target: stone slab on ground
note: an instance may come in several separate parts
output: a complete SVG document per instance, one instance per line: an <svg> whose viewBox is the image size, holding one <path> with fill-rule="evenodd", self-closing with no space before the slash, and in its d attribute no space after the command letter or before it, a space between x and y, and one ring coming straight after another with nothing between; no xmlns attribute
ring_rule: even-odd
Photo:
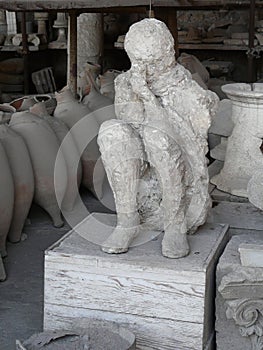
<svg viewBox="0 0 263 350"><path fill-rule="evenodd" d="M212 149L219 144L220 144L221 138L221 136L210 133L208 135L208 143L210 151Z"/></svg>
<svg viewBox="0 0 263 350"><path fill-rule="evenodd" d="M224 162L226 153L227 145L227 138L223 137L221 137L221 141L220 144L216 145L212 150L211 148L210 155L213 159L218 160L222 162Z"/></svg>
<svg viewBox="0 0 263 350"><path fill-rule="evenodd" d="M211 128L210 126L209 133L212 134L219 135L221 136L228 137L231 135L234 125L232 121L232 101L228 99L224 99L220 101L219 105L219 109L215 117L213 118Z"/></svg>
<svg viewBox="0 0 263 350"><path fill-rule="evenodd" d="M223 201L230 202L243 203L247 203L249 202L248 198L244 197L236 196L226 192L220 190L215 187L213 191L211 193L212 199L217 202L225 202Z"/></svg>
<svg viewBox="0 0 263 350"><path fill-rule="evenodd" d="M238 350L243 349L250 350L258 350L262 349L263 339L262 335L263 331L262 319L263 315L263 268L242 267L238 250L241 244L263 244L263 232L255 232L248 234L244 234L232 237L220 259L217 268L216 324L216 328L217 350Z"/></svg>
<svg viewBox="0 0 263 350"><path fill-rule="evenodd" d="M101 320L116 321L135 333L137 341L137 349L148 350L152 349L165 350L171 349L186 350L212 349L214 329L214 272L216 263L228 239L228 226L220 224L208 224L201 228L197 234L189 237L191 252L189 256L181 259L167 259L161 255L161 235L142 245L132 247L127 254L115 255L110 255L103 253L98 245L90 242L77 232L93 232L92 218L88 217L79 227L71 231L61 240L46 251L45 260L45 289L44 330L50 330L68 328L77 322L78 318L96 318ZM108 234L113 230L115 218L113 215L110 219L112 226L106 228Z"/></svg>
<svg viewBox="0 0 263 350"><path fill-rule="evenodd" d="M216 160L212 162L208 167L209 178L211 179L214 176L219 173L222 168L223 168L224 162L217 160ZM214 184L213 186L215 186Z"/></svg>
<svg viewBox="0 0 263 350"><path fill-rule="evenodd" d="M250 203L221 202L219 204L212 208L208 216L207 222L211 222L218 223L225 223L229 224L230 228L239 229L250 230L263 231L263 212L259 209L255 207Z"/></svg>

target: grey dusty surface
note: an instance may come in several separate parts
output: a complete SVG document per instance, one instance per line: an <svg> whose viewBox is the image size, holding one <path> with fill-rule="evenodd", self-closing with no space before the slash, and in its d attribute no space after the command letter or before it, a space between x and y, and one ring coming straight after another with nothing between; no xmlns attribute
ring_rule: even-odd
<svg viewBox="0 0 263 350"><path fill-rule="evenodd" d="M18 339L23 341L35 333L42 331L43 306L43 292L44 252L48 247L59 239L69 230L68 224L59 229L53 227L49 218L39 207L34 206L30 213L30 220L24 229L27 239L17 244L8 244L8 257L4 259L5 270L8 276L6 281L0 283L0 350L15 350L15 340ZM95 198L90 195L85 194L83 198L86 205L90 211L107 211Z"/></svg>
<svg viewBox="0 0 263 350"><path fill-rule="evenodd" d="M48 350L110 350L114 349L123 350L127 350L131 349L132 344L123 337L127 334L122 335L118 334L116 329L109 327L103 327L99 324L92 326L85 333L79 332L73 332L70 335L69 332L57 332L58 334L55 338L52 332L41 333L33 336L22 344L28 350L33 350L40 347L38 345L39 343L43 344L43 349ZM132 340L134 344L134 335ZM52 339L50 342L50 337Z"/></svg>
<svg viewBox="0 0 263 350"><path fill-rule="evenodd" d="M43 261L44 251L51 245L63 236L70 228L66 226L60 229L54 229L47 215L36 206L30 213L30 224L26 226L24 231L28 236L26 240L18 244L8 244L8 256L4 261L5 266L8 277L6 281L0 283L0 350L15 350L15 339L26 340L34 333L42 331L43 305ZM250 229L258 230L260 225L262 229L262 218L257 209L247 208L248 203L228 203L226 202L216 207L216 216L219 216L219 220L214 221L227 222L233 227L239 226L235 224L238 220L249 224ZM85 196L84 201L90 212L106 212L105 208L96 200L90 196ZM236 234L244 233L244 229L236 230ZM242 227L247 227L247 225L238 225ZM242 218L248 218L245 220L239 220ZM231 207L237 205L238 208Z"/></svg>

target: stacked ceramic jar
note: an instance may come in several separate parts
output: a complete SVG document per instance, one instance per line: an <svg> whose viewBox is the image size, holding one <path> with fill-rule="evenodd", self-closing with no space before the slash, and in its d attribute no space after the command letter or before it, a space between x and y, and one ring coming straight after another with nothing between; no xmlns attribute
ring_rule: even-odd
<svg viewBox="0 0 263 350"><path fill-rule="evenodd" d="M12 242L20 241L23 227L33 201L45 210L51 218L55 227L59 227L63 225L62 213L74 212L76 201L79 197L78 189L81 183L99 199L103 197L105 173L101 160L97 140L98 131L102 122L115 117L112 99L100 93L100 89L96 82L99 72L99 66L88 64L83 75L82 96L83 103L78 101L67 86L55 95L56 101L48 95L26 96L5 104L0 105L0 169L0 257L6 257L6 242L7 238ZM112 95L114 95L113 79L107 79L111 81ZM4 272L2 266L0 263L0 271ZM0 280L5 278L2 272ZM115 75L110 73L111 78Z"/></svg>

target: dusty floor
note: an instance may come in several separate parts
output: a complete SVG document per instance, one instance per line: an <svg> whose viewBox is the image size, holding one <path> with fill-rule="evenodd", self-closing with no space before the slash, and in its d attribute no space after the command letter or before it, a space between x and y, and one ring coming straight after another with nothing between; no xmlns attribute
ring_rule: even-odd
<svg viewBox="0 0 263 350"><path fill-rule="evenodd" d="M63 228L57 229L52 226L48 216L37 206L33 206L29 216L29 221L24 230L27 236L27 239L17 244L8 244L8 257L4 259L5 266L8 277L5 282L0 283L0 350L15 350L15 339L24 340L33 334L42 331L43 305L43 285L44 263L44 251L52 244L64 235L70 229L67 224ZM103 212L107 211L101 204L90 195L84 195L84 201L90 212L99 211Z"/></svg>

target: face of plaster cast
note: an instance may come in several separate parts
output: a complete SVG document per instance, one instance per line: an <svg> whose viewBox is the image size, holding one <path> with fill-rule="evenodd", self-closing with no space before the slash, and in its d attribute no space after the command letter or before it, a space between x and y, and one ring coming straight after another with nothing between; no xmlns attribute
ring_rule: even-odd
<svg viewBox="0 0 263 350"><path fill-rule="evenodd" d="M131 61L133 68L141 71L144 70L147 77L158 76L166 71L176 63L175 59L174 42L172 35L164 23L154 19L145 19L131 26L125 38L125 49Z"/></svg>

